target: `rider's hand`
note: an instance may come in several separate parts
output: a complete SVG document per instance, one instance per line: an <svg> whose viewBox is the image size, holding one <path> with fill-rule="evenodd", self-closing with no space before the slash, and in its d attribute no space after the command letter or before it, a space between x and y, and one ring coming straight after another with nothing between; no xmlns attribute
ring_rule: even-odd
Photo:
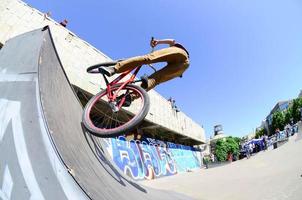
<svg viewBox="0 0 302 200"><path fill-rule="evenodd" d="M150 41L150 45L153 49L158 43L158 40L154 39Z"/></svg>

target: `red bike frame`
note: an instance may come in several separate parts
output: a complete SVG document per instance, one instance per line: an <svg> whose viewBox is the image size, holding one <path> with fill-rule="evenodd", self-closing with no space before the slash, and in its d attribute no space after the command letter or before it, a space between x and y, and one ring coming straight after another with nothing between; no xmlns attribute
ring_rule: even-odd
<svg viewBox="0 0 302 200"><path fill-rule="evenodd" d="M124 88L127 84L135 82L134 80L138 72L142 66L137 66L139 67L136 67L134 72L129 79L124 82L118 82L121 80L131 72L133 70L129 70L125 72L124 72L119 76L115 79L109 83L109 82L105 75L103 73L103 76L105 80L107 88L106 87L107 96L109 100L109 102L111 102L115 101L120 90ZM116 91L114 95L112 92L112 87L118 84L121 84L117 90ZM125 95L120 101L118 107L120 109L125 101Z"/></svg>

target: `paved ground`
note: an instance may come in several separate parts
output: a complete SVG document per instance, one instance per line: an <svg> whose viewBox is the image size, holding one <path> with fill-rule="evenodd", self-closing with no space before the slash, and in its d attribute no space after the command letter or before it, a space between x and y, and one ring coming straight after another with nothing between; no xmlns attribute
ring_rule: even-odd
<svg viewBox="0 0 302 200"><path fill-rule="evenodd" d="M286 200L302 200L302 135L301 126L299 133L291 137L288 142L276 149L258 153L249 159L244 159L224 166L208 169L202 169L189 173L184 173L170 177L166 177L149 181L143 181L142 184L150 187L176 191L201 200L247 200L251 199L268 200Z"/></svg>

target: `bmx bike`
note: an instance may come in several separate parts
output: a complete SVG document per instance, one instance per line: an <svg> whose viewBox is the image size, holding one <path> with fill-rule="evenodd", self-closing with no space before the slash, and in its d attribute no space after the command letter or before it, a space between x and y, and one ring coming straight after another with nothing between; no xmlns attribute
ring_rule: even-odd
<svg viewBox="0 0 302 200"><path fill-rule="evenodd" d="M99 137L114 137L125 134L134 129L143 121L149 110L150 106L150 100L146 91L141 87L135 84L135 83L143 81L141 79L137 80L135 78L142 66L134 67L134 72L130 75L131 70L122 73L116 78L110 82L105 74L101 72L100 67L107 67L115 65L118 61L113 61L109 62L106 62L91 66L87 70L88 73L101 73L106 83L106 89L101 91L90 99L86 105L82 117L82 121L87 130L92 134ZM149 66L154 69L152 65Z"/></svg>

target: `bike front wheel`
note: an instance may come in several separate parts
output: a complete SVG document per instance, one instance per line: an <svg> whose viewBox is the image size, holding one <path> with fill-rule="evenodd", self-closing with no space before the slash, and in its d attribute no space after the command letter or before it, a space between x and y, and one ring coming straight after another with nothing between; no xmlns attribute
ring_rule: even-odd
<svg viewBox="0 0 302 200"><path fill-rule="evenodd" d="M121 108L117 110L114 110L108 99L107 94L107 90L104 90L92 97L85 106L82 118L83 123L87 130L94 135L100 137L114 137L128 133L138 126L143 120L147 114L149 110L150 106L150 101L147 92L140 87L132 84L129 84L120 90L118 90L120 85L113 86L111 89L112 94L118 93L117 96L116 104L123 104Z"/></svg>

